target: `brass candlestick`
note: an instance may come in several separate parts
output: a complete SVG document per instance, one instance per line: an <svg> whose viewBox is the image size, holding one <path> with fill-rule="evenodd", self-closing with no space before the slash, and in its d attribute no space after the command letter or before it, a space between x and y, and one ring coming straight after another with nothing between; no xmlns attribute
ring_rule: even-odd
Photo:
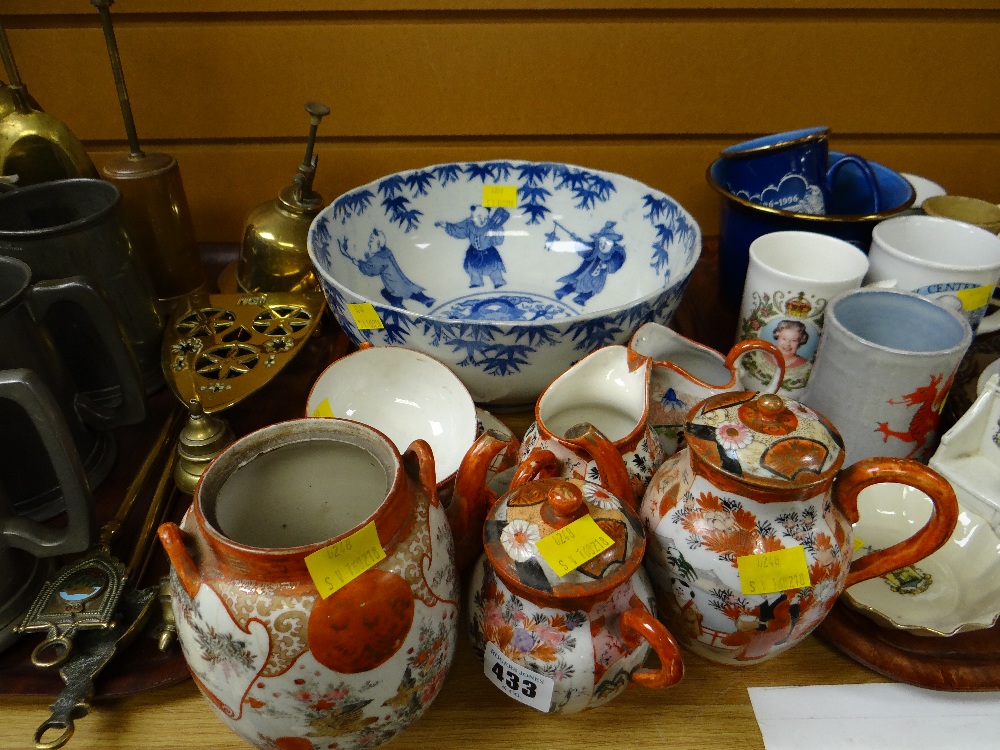
<svg viewBox="0 0 1000 750"><path fill-rule="evenodd" d="M206 414L197 399L191 399L188 419L180 434L177 447L178 459L174 472L174 480L179 490L188 495L193 495L199 479L213 458L235 440L234 432L228 423L220 417Z"/></svg>

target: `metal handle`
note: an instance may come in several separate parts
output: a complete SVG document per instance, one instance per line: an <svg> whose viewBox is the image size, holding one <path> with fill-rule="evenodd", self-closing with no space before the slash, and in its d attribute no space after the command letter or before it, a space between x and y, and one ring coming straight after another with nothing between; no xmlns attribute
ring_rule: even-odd
<svg viewBox="0 0 1000 750"><path fill-rule="evenodd" d="M12 87L22 88L23 86L9 43L7 36L2 24L0 24L0 56L7 74L8 79Z"/></svg>
<svg viewBox="0 0 1000 750"><path fill-rule="evenodd" d="M74 722L72 717L67 717L64 721L51 718L45 721L37 728L33 737L34 747L38 750L56 750L64 746L70 739L73 735L75 730ZM62 733L53 740L43 742L42 738L50 729L63 729Z"/></svg>
<svg viewBox="0 0 1000 750"><path fill-rule="evenodd" d="M140 146L123 73L110 11L113 0L91 0L91 4L98 9L100 15L111 65L130 149L130 155L137 158L144 156Z"/></svg>
<svg viewBox="0 0 1000 750"><path fill-rule="evenodd" d="M6 398L20 405L35 426L52 465L66 505L67 522L64 528L53 528L20 516L9 518L1 531L4 543L41 557L81 551L87 548L94 536L96 524L91 496L85 473L71 436L56 402L45 384L34 371L23 369L0 371L0 398Z"/></svg>
<svg viewBox="0 0 1000 750"><path fill-rule="evenodd" d="M114 408L101 406L84 394L77 394L76 406L82 420L94 429L106 429L140 422L145 415L145 397L139 367L132 352L125 342L126 336L117 317L101 294L81 276L58 280L37 282L29 291L26 298L33 320L37 323L43 322L52 306L59 302L69 302L79 307L94 328L114 371L121 394L121 400Z"/></svg>

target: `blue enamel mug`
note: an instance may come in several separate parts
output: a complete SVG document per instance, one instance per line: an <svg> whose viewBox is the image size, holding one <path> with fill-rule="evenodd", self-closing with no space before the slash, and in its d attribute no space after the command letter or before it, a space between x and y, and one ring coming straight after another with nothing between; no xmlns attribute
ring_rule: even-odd
<svg viewBox="0 0 1000 750"><path fill-rule="evenodd" d="M706 173L708 184L720 195L721 205L719 232L719 270L720 298L727 307L738 309L741 300L749 257L749 244L762 235L779 231L804 231L821 233L851 242L867 253L871 243L872 231L880 221L903 212L911 206L915 198L913 187L901 174L880 163L868 161L876 176L880 207L878 212L853 210L865 199L856 197L866 189L863 179L853 170L842 170L835 175L830 205L837 212L819 215L798 213L760 205L736 195L725 188L730 160L720 157L711 164ZM831 159L839 160L844 154L831 152Z"/></svg>
<svg viewBox="0 0 1000 750"><path fill-rule="evenodd" d="M721 151L721 158L726 160L724 185L729 192L752 203L795 213L817 215L843 212L831 206L831 200L837 193L834 186L845 167L862 183L864 190L853 193L855 213L878 212L881 207L876 175L870 164L858 155L841 155L831 161L828 140L830 130L826 127L814 127L764 136L731 146Z"/></svg>

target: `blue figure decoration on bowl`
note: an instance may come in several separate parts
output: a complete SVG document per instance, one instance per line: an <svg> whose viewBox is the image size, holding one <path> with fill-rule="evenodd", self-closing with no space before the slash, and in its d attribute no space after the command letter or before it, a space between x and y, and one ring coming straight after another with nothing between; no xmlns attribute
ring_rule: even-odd
<svg viewBox="0 0 1000 750"><path fill-rule="evenodd" d="M604 289L608 275L617 272L626 260L625 248L620 243L624 237L614 230L616 222L607 220L603 227L586 241L556 222L552 231L546 235L546 247L552 247L558 236L557 230L562 229L574 240L575 250L583 260L575 271L556 280L564 285L555 290L555 297L560 300L567 295L574 293L573 302L582 306L592 297Z"/></svg>
<svg viewBox="0 0 1000 750"><path fill-rule="evenodd" d="M468 275L470 288L483 287L484 277L489 278L495 288L503 287L506 282L503 275L506 269L497 248L504 240L503 227L510 215L508 211L501 207L493 209L483 206L471 205L471 216L459 222L451 222L443 221L435 222L435 226L443 228L449 236L459 239L467 239L469 244L464 257L463 268Z"/></svg>
<svg viewBox="0 0 1000 750"><path fill-rule="evenodd" d="M547 385L574 363L601 347L625 343L637 327L650 320L666 325L676 310L701 251L701 231L691 214L670 196L628 177L563 163L497 160L440 164L392 174L356 188L337 198L315 218L308 239L309 253L330 306L343 330L357 344L410 347L446 363L463 382L478 404L494 409L530 407ZM373 306L379 326L354 318L357 304ZM368 244L369 252L363 258L358 249Z"/></svg>
<svg viewBox="0 0 1000 750"><path fill-rule="evenodd" d="M385 234L377 228L372 230L368 244L368 250L360 260L351 255L348 246L347 238L338 241L341 254L352 262L366 276L378 276L384 285L380 295L395 307L404 307L404 300L409 298L431 308L436 301L425 294L424 288L411 281L401 269L392 250L387 247Z"/></svg>

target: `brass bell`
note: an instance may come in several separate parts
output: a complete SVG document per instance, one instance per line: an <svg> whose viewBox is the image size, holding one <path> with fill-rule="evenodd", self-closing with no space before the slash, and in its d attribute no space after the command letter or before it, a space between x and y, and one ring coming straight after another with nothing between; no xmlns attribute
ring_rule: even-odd
<svg viewBox="0 0 1000 750"><path fill-rule="evenodd" d="M97 178L97 170L80 141L62 121L42 111L36 101L30 96L20 78L4 29L0 25L0 55L10 84L0 83L0 175L11 179L2 180L5 186L17 185L22 187L55 180L80 177Z"/></svg>
<svg viewBox="0 0 1000 750"><path fill-rule="evenodd" d="M315 102L307 102L305 108L310 116L310 128L305 155L291 184L280 192L277 198L259 205L253 208L246 219L241 251L236 267L236 283L241 292L291 292L314 291L319 288L307 250L307 236L312 221L323 206L322 196L312 188L318 159L314 152L316 131L322 117L330 113L328 106Z"/></svg>

